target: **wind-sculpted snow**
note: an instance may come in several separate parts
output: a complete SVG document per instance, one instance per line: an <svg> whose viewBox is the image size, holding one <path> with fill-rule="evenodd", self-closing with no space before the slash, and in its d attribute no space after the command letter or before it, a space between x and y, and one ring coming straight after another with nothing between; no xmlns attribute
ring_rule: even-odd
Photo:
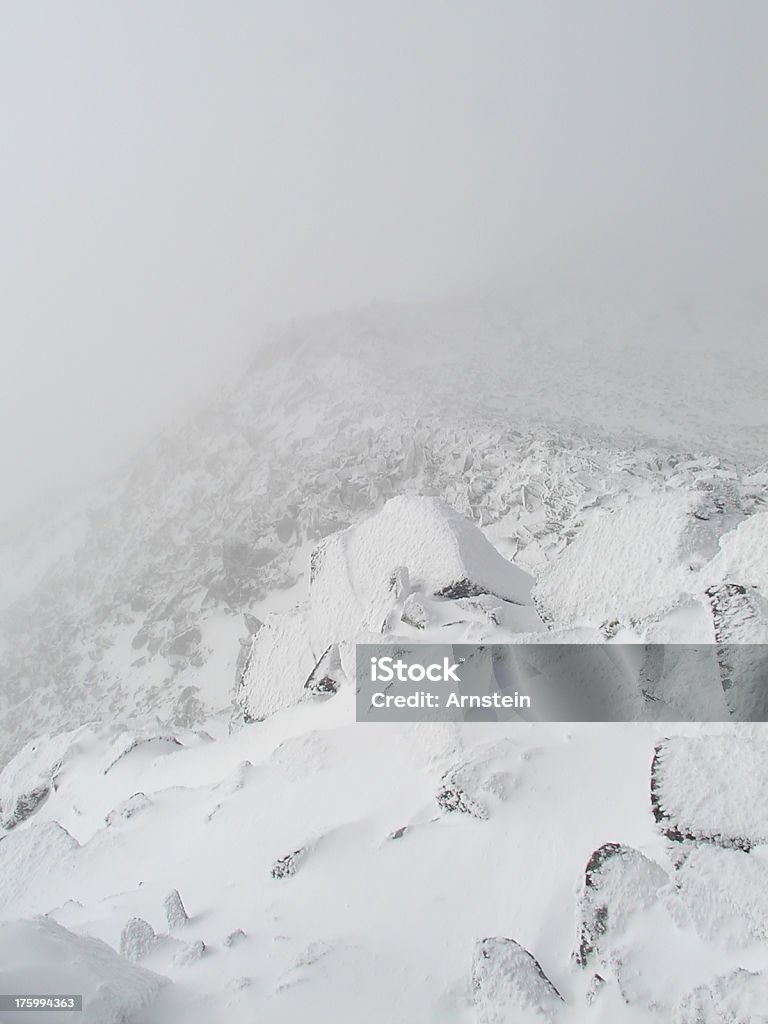
<svg viewBox="0 0 768 1024"><path fill-rule="evenodd" d="M3 993L38 994L77 994L83 997L82 1013L56 1010L24 1011L23 1018L31 1024L61 1024L75 1017L84 1024L131 1024L152 1002L166 979L129 963L105 943L97 939L73 933L50 919L40 918L0 923L0 989Z"/></svg>

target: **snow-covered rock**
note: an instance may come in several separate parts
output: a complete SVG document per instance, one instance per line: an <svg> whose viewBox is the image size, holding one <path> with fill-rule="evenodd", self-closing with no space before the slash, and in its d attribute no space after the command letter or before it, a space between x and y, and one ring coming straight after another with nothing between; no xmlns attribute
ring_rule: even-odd
<svg viewBox="0 0 768 1024"><path fill-rule="evenodd" d="M171 932L185 925L188 920L188 915L180 895L177 889L174 889L169 892L164 901L163 905L169 932Z"/></svg>
<svg viewBox="0 0 768 1024"><path fill-rule="evenodd" d="M324 540L312 551L310 589L312 634L315 645L324 650L329 644L355 635L363 629L371 629L371 616L377 609L384 614L374 615L378 631L385 625L388 609L382 606L382 589L392 592L392 606L407 599L409 593L415 591L452 600L486 593L516 604L530 605L531 577L504 559L476 526L437 498L402 496L389 500L379 512L361 523Z"/></svg>
<svg viewBox="0 0 768 1024"><path fill-rule="evenodd" d="M120 934L120 955L131 961L138 962L147 956L158 942L158 937L150 924L142 918L135 917L127 921Z"/></svg>
<svg viewBox="0 0 768 1024"><path fill-rule="evenodd" d="M202 940L195 940L195 941L185 944L174 953L174 962L181 966L191 966L201 959L205 955L207 947Z"/></svg>
<svg viewBox="0 0 768 1024"><path fill-rule="evenodd" d="M666 836L674 841L699 840L747 850L756 844L768 842L768 805L764 796L768 790L768 752L761 737L730 732L718 735L668 737L657 745L651 771L651 802L656 821Z"/></svg>
<svg viewBox="0 0 768 1024"><path fill-rule="evenodd" d="M564 1007L562 998L545 974L535 957L515 940L503 937L484 938L476 944L472 966L472 982L476 1012L480 1024L508 1024L512 1021L521 1024L541 1024L555 1021Z"/></svg>
<svg viewBox="0 0 768 1024"><path fill-rule="evenodd" d="M768 1024L768 976L738 968L729 974L718 978L710 984L699 985L679 1001L673 1012L672 1024Z"/></svg>
<svg viewBox="0 0 768 1024"><path fill-rule="evenodd" d="M83 1014L52 1010L24 1012L22 1017L31 1024L62 1024L76 1018L84 1024L128 1024L150 1005L167 979L128 962L105 943L98 939L73 933L49 918L0 922L0 990L4 993L59 994L78 994L83 996Z"/></svg>
<svg viewBox="0 0 768 1024"><path fill-rule="evenodd" d="M236 701L251 720L260 721L280 710L297 703L305 697L305 684L317 662L310 642L307 619L302 609L297 608L290 611L270 615L254 638L235 695Z"/></svg>
<svg viewBox="0 0 768 1024"><path fill-rule="evenodd" d="M681 924L693 923L696 930L704 940L729 950L747 947L756 940L768 940L768 867L762 857L736 849L725 849L709 844L697 844L685 857L675 874L675 894L670 899L670 909L674 912L679 904Z"/></svg>
<svg viewBox="0 0 768 1024"><path fill-rule="evenodd" d="M535 587L535 599L551 619L562 625L588 623L596 626L616 620L620 622L639 621L658 617L675 606L684 594L697 589L698 570L712 555L722 525L717 519L703 520L695 516L702 497L691 491L671 490L628 502L622 506L600 508L587 522L560 556L543 571Z"/></svg>
<svg viewBox="0 0 768 1024"><path fill-rule="evenodd" d="M25 745L0 772L0 826L8 831L34 814L47 797L54 783L54 778L68 752L88 730L84 727L53 736L47 735L36 738Z"/></svg>
<svg viewBox="0 0 768 1024"><path fill-rule="evenodd" d="M593 853L585 869L584 882L578 905L578 931L574 959L580 967L608 964L633 917L657 903L660 891L669 883L669 878L662 867L637 850L621 844L606 843Z"/></svg>

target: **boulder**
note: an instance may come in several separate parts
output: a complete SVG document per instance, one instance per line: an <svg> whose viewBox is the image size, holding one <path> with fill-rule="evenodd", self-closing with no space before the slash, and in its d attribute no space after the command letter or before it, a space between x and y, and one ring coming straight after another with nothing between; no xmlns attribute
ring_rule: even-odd
<svg viewBox="0 0 768 1024"><path fill-rule="evenodd" d="M56 784L55 780L66 758L76 747L80 739L91 733L88 726L67 732L63 732L55 736L45 735L30 741L10 760L0 772L0 827L10 830L33 815L40 807Z"/></svg>
<svg viewBox="0 0 768 1024"><path fill-rule="evenodd" d="M310 597L312 634L315 647L324 650L328 644L353 637L359 631L370 626L371 618L381 600L382 589L391 581L390 590L395 602L404 603L411 591L449 599L489 594L520 605L530 605L531 578L504 558L475 525L440 500L430 497L400 496L389 500L380 511L361 523L328 537L313 549L310 562Z"/></svg>
<svg viewBox="0 0 768 1024"><path fill-rule="evenodd" d="M158 938L152 926L142 918L134 917L129 920L122 929L120 937L120 954L128 960L137 962L144 958L156 945Z"/></svg>
<svg viewBox="0 0 768 1024"><path fill-rule="evenodd" d="M634 915L649 908L658 900L660 891L670 882L667 874L660 866L636 849L618 843L606 843L594 851L586 866L583 885L578 904L578 929L574 960L581 968L600 966L609 959L611 949L621 937Z"/></svg>
<svg viewBox="0 0 768 1024"><path fill-rule="evenodd" d="M747 948L756 941L768 941L768 870L762 857L736 849L725 849L708 843L697 845L687 852L675 874L674 901L670 899L670 908L683 928L691 922L703 940L729 950Z"/></svg>
<svg viewBox="0 0 768 1024"><path fill-rule="evenodd" d="M699 985L678 1002L673 1012L672 1024L768 1024L768 975L737 969L709 984Z"/></svg>
<svg viewBox="0 0 768 1024"><path fill-rule="evenodd" d="M177 889L173 889L168 894L163 902L169 933L185 925L188 920L188 916L180 895Z"/></svg>
<svg viewBox="0 0 768 1024"><path fill-rule="evenodd" d="M494 937L481 939L475 946L472 967L472 983L474 1003L480 1024L525 1024L537 1022L554 1022L565 1006L562 998L545 974L535 957L520 944L510 938Z"/></svg>
<svg viewBox="0 0 768 1024"><path fill-rule="evenodd" d="M280 710L296 704L305 697L305 684L316 666L316 660L310 643L308 626L304 612L298 608L287 612L268 615L262 627L253 639L235 693L235 700L250 721L260 721Z"/></svg>
<svg viewBox="0 0 768 1024"><path fill-rule="evenodd" d="M542 573L536 584L535 597L548 618L566 626L587 622L597 628L615 622L654 619L675 607L685 594L698 589L697 573L703 562L711 556L721 524L719 520L702 521L695 514L702 498L694 492L672 490L648 497L636 499L620 507L599 509L558 557Z"/></svg>
<svg viewBox="0 0 768 1024"><path fill-rule="evenodd" d="M657 744L651 768L651 806L657 825L667 838L675 842L701 841L747 850L756 844L768 842L768 805L764 797L768 787L768 752L758 736L729 733L718 735L683 736L667 738Z"/></svg>
<svg viewBox="0 0 768 1024"><path fill-rule="evenodd" d="M281 879L289 877L296 873L306 858L308 851L308 847L301 847L288 854L277 859L274 863L271 869L271 877L275 879Z"/></svg>

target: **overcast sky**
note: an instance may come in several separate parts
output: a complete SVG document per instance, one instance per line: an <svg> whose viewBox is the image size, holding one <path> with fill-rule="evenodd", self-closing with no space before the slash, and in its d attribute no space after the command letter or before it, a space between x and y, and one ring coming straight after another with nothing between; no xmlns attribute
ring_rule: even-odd
<svg viewBox="0 0 768 1024"><path fill-rule="evenodd" d="M703 294L759 291L766 282L768 135L766 130L768 6L763 0L561 0L307 0L146 0L142 2L0 2L0 331L0 519L68 480L78 482L111 465L203 393L234 375L267 321L378 298L407 300L512 278L522 268L559 282L579 267L655 286L679 277Z"/></svg>

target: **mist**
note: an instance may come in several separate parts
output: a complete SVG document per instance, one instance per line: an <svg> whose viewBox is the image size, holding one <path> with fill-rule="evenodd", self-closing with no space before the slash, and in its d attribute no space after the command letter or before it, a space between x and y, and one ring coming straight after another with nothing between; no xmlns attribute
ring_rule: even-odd
<svg viewBox="0 0 768 1024"><path fill-rule="evenodd" d="M409 302L474 290L516 295L523 284L546 296L629 291L652 309L681 299L717 323L745 325L741 359L764 359L754 341L765 322L768 146L764 123L768 8L761 2L482 2L478 4L311 2L101 4L5 3L0 31L1 191L3 201L0 285L2 360L0 367L0 520L36 502L93 480L169 421L235 379L269 322L375 300ZM741 327L728 332L727 344L739 347Z"/></svg>

